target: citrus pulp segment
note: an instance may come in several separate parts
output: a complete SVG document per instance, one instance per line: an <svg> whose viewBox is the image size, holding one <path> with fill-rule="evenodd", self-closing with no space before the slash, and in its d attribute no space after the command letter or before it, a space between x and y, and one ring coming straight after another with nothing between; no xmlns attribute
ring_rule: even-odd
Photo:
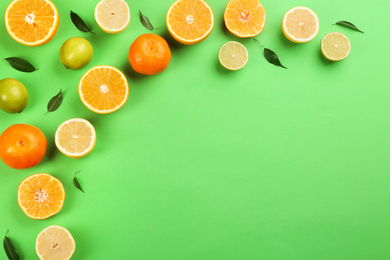
<svg viewBox="0 0 390 260"><path fill-rule="evenodd" d="M59 17L58 12L54 4L49 0L13 0L8 6L5 13L5 25L8 32L13 39L22 44L29 46L36 46L41 45L51 40L57 32L59 21Z"/></svg>
<svg viewBox="0 0 390 260"><path fill-rule="evenodd" d="M24 179L20 184L18 188L17 197L18 203L23 212L29 217L35 219L45 219L56 214L61 210L64 203L65 197L65 192L64 188L62 184L59 180L52 176L48 174L44 173L38 173L30 176Z"/></svg>
<svg viewBox="0 0 390 260"><path fill-rule="evenodd" d="M264 8L258 0L230 0L227 5L224 14L224 19L225 25L230 32L235 35L239 37L244 38L254 37L260 34L263 30L265 25L266 17L266 13Z"/></svg>
<svg viewBox="0 0 390 260"><path fill-rule="evenodd" d="M167 13L166 22L168 30L174 39L183 44L190 45L198 43L204 40L211 32L214 26L214 15L211 8L205 1L201 0L178 0L172 4Z"/></svg>
<svg viewBox="0 0 390 260"><path fill-rule="evenodd" d="M58 128L55 135L55 143L58 149L65 155L72 158L80 158L85 156L91 152L95 146L96 142L96 133L94 128L91 123L84 119L77 118L73 119L70 119L62 123Z"/></svg>
<svg viewBox="0 0 390 260"><path fill-rule="evenodd" d="M127 100L129 92L129 88L127 80L124 74L119 70L111 66L103 65L91 68L83 75L79 83L79 95L82 102L87 108L94 112L102 114L106 114L114 112L121 108Z"/></svg>

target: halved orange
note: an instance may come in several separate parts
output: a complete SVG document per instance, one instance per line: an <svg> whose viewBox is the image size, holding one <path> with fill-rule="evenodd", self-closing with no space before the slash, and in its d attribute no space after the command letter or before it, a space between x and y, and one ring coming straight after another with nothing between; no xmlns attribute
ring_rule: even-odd
<svg viewBox="0 0 390 260"><path fill-rule="evenodd" d="M282 28L283 32L287 39L293 42L298 43L304 43L312 40L318 33L320 25L319 20L315 12L310 9L311 8L299 6L293 8L286 12L283 18L282 24Z"/></svg>
<svg viewBox="0 0 390 260"><path fill-rule="evenodd" d="M49 0L13 0L8 6L5 13L5 25L8 32L13 39L22 44L29 46L36 46L41 45L49 41L53 38L57 31L59 23L59 17L58 12L54 4Z"/></svg>
<svg viewBox="0 0 390 260"><path fill-rule="evenodd" d="M35 219L45 219L56 214L61 210L64 203L65 197L65 192L64 188L62 184L59 180L52 176L48 174L44 173L38 173L30 176L24 179L19 185L17 195L18 203L23 212L29 217Z"/></svg>
<svg viewBox="0 0 390 260"><path fill-rule="evenodd" d="M74 240L70 232L63 227L54 225L48 227L41 231L37 237L36 242L36 252L38 256L41 260L52 260L56 259L67 260L71 258L75 250L76 245Z"/></svg>
<svg viewBox="0 0 390 260"><path fill-rule="evenodd" d="M258 35L262 32L265 25L266 19L266 13L264 8L258 0L230 0L227 5L225 10L224 17L224 21L227 28L231 33L239 37L244 38L254 37Z"/></svg>
<svg viewBox="0 0 390 260"><path fill-rule="evenodd" d="M124 105L128 98L129 88L127 80L124 74L119 70L111 66L102 65L91 68L83 75L79 83L79 95L82 102L87 108L96 113L105 114L111 113L116 111Z"/></svg>
<svg viewBox="0 0 390 260"><path fill-rule="evenodd" d="M211 33L214 26L214 15L211 8L205 1L201 0L178 0L172 4L168 11L166 19L167 28L174 39L183 44L192 45L200 42L204 40Z"/></svg>

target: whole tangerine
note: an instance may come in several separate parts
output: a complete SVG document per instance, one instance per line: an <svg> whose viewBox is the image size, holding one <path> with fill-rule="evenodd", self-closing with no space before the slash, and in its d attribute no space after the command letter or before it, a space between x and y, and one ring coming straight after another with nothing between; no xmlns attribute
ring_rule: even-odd
<svg viewBox="0 0 390 260"><path fill-rule="evenodd" d="M43 158L46 152L47 145L47 141L45 136L40 129L34 126L26 124L16 124L7 128L0 136L0 159L6 164L10 167L16 169L24 169L32 167L37 165Z"/></svg>
<svg viewBox="0 0 390 260"><path fill-rule="evenodd" d="M150 75L154 75L160 73L165 70L168 66L171 58L171 52L168 44L165 39L158 35L154 34L143 34L136 39L132 44L130 48L128 57L131 65L133 69L137 72L141 74Z"/></svg>

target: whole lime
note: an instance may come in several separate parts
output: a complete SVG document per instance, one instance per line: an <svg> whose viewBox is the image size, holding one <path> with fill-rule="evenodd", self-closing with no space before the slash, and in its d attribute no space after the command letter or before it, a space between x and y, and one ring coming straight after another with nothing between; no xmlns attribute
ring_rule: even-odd
<svg viewBox="0 0 390 260"><path fill-rule="evenodd" d="M23 111L27 105L29 100L29 96L27 90L23 84L19 81L15 79L9 78L4 79L0 80L0 109L8 113L19 113Z"/></svg>
<svg viewBox="0 0 390 260"><path fill-rule="evenodd" d="M93 48L90 42L84 38L78 37L73 37L64 42L60 50L60 59L62 64L68 69L74 70L78 70L82 68L88 64L91 60L93 56Z"/></svg>

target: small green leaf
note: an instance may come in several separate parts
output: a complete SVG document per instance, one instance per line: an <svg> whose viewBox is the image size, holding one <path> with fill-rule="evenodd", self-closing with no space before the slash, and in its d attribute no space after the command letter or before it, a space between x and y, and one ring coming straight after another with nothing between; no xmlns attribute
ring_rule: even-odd
<svg viewBox="0 0 390 260"><path fill-rule="evenodd" d="M365 33L359 29L353 24L347 21L340 21L334 24L340 25L345 27L350 28L354 30L358 31L362 33Z"/></svg>
<svg viewBox="0 0 390 260"><path fill-rule="evenodd" d="M51 98L47 106L47 112L45 114L49 113L50 112L56 111L58 109L62 102L62 96L63 98L62 91L61 89L60 92L58 94Z"/></svg>
<svg viewBox="0 0 390 260"><path fill-rule="evenodd" d="M31 63L21 58L15 57L14 57L5 58L5 60L15 69L19 71L26 72L33 72L37 70Z"/></svg>
<svg viewBox="0 0 390 260"><path fill-rule="evenodd" d="M272 50L265 48L264 49L264 55L268 62L277 66L287 69L286 67L282 65L277 55Z"/></svg>
<svg viewBox="0 0 390 260"><path fill-rule="evenodd" d="M76 174L80 172L81 171L78 171L74 174L73 183L74 184L76 188L80 190L84 193L84 192L79 183L76 177Z"/></svg>
<svg viewBox="0 0 390 260"><path fill-rule="evenodd" d="M156 29L157 29L159 28L154 28L149 19L141 13L140 9L139 12L140 16L140 20L143 26L147 29L152 31Z"/></svg>
<svg viewBox="0 0 390 260"><path fill-rule="evenodd" d="M73 23L80 31L94 34L96 34L92 32L87 25L81 18L80 16L75 13L71 11L70 13L71 19Z"/></svg>
<svg viewBox="0 0 390 260"><path fill-rule="evenodd" d="M8 229L5 235L3 243L6 254L8 256L9 260L20 260L20 258L17 250L15 246L12 242L7 236L8 232Z"/></svg>
<svg viewBox="0 0 390 260"><path fill-rule="evenodd" d="M287 69L287 67L283 66L280 61L276 53L269 49L264 47L257 39L253 38L264 50L264 56L268 62L277 66Z"/></svg>

